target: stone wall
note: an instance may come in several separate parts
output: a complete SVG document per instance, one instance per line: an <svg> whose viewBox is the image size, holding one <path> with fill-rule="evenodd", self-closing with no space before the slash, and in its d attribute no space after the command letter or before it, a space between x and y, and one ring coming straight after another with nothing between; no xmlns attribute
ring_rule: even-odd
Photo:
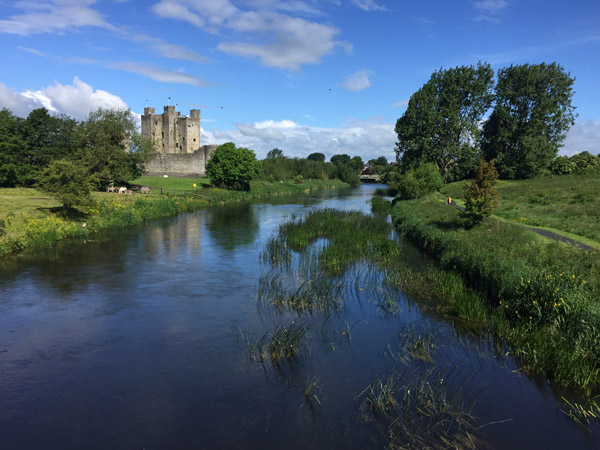
<svg viewBox="0 0 600 450"><path fill-rule="evenodd" d="M165 175L177 177L201 177L206 175L206 163L214 151L219 146L215 145L204 145L192 153L174 154L160 154L151 161L146 167L144 175L151 176L163 176Z"/></svg>

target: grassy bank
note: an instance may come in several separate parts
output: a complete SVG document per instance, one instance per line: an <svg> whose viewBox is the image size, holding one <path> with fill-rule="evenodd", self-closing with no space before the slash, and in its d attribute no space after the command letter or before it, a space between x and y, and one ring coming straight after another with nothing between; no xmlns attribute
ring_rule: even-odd
<svg viewBox="0 0 600 450"><path fill-rule="evenodd" d="M183 179L168 178L164 185L164 195L157 189L151 194L130 196L113 193L94 193L92 204L66 216L60 209L58 201L34 189L0 189L0 255L6 256L20 252L27 248L48 247L65 238L83 236L100 231L123 227L135 226L146 221L192 211L206 207L228 203L306 193L314 190L344 188L348 185L337 180L321 181L307 181L302 184L296 184L290 181L281 183L253 182L249 192L230 191L213 188L193 188L191 179ZM173 188L189 186L187 190ZM150 182L144 185L156 186Z"/></svg>
<svg viewBox="0 0 600 450"><path fill-rule="evenodd" d="M550 228L555 231L571 233L568 237L576 238L582 236L600 244L600 196L597 191L600 180L600 174L575 174L562 176L542 177L528 180L510 181L502 181L498 182L497 188L500 193L500 203L495 215L503 219L531 226ZM444 186L441 191L445 195L457 199L462 199L463 194L462 181Z"/></svg>
<svg viewBox="0 0 600 450"><path fill-rule="evenodd" d="M527 373L545 375L558 385L578 388L586 395L597 392L600 385L600 268L600 254L595 251L587 251L541 238L519 225L491 219L472 229L466 230L456 208L450 207L435 195L418 200L397 202L392 211L393 221L406 235L437 258L445 269L458 272L471 287L485 293L489 300L488 314L496 337L507 342Z"/></svg>

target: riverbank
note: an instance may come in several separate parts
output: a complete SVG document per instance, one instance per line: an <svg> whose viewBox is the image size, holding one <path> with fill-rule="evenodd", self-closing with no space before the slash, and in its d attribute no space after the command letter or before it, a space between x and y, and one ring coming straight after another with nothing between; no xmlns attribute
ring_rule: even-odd
<svg viewBox="0 0 600 450"><path fill-rule="evenodd" d="M252 182L250 191L246 192L203 187L193 189L191 182L188 190L170 190L164 189L162 194L155 190L152 194L122 195L114 193L94 193L92 204L68 215L63 214L56 200L34 189L0 189L0 256L5 257L19 253L28 248L41 248L50 247L60 240L72 237L83 237L96 232L138 225L147 221L193 211L215 205L292 195L298 195L318 190L344 188L349 186L338 180L312 180L297 184L292 181L273 183L260 181Z"/></svg>
<svg viewBox="0 0 600 450"><path fill-rule="evenodd" d="M494 336L508 344L525 372L547 376L556 385L576 388L587 397L598 392L600 385L600 277L600 253L581 249L545 239L516 224L490 219L473 229L465 229L457 209L448 205L436 195L417 200L397 202L392 211L393 222L408 237L439 260L443 268L458 272L470 286L486 294L489 301L488 315Z"/></svg>

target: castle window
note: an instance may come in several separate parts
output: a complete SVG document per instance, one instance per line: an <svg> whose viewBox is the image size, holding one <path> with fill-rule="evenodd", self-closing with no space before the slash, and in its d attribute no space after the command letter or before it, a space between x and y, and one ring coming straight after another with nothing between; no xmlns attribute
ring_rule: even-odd
<svg viewBox="0 0 600 450"><path fill-rule="evenodd" d="M183 137L183 142L185 142L185 137Z"/></svg>
<svg viewBox="0 0 600 450"><path fill-rule="evenodd" d="M179 143L176 143L176 148L180 147L179 146Z"/></svg>
<svg viewBox="0 0 600 450"><path fill-rule="evenodd" d="M196 138L195 139L194 137L193 142L196 142Z"/></svg>
<svg viewBox="0 0 600 450"><path fill-rule="evenodd" d="M155 122L155 126L157 126L158 122L156 120Z"/></svg>
<svg viewBox="0 0 600 450"><path fill-rule="evenodd" d="M164 140L164 132L162 132L162 137Z"/></svg>

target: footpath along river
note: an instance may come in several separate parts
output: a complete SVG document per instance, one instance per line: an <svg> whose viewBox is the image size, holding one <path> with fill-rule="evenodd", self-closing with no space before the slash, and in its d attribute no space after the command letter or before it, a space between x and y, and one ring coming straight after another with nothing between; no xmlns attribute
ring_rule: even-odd
<svg viewBox="0 0 600 450"><path fill-rule="evenodd" d="M341 280L344 307L336 313L279 314L258 302L261 281L277 279L273 269L261 256L269 239L277 233L280 224L316 208L368 211L375 184L340 192L318 193L271 202L219 207L158 222L102 240L63 246L52 255L37 255L0 268L0 450L38 449L353 449L384 448L388 443L388 423L368 412L364 390L379 377L383 381L391 373L398 374L397 392L407 393L409 386L442 386L450 407L469 411L478 448L517 449L600 449L600 428L588 431L565 416L556 400L561 397L543 380L532 380L520 371L506 349L499 352L488 335L469 335L429 312L401 292L391 295L393 308L384 308L372 299L372 290L355 286L356 271ZM294 365L278 366L252 359L247 344L293 320L302 323L306 330L305 344ZM393 235L401 245L408 263L417 271L432 263L412 246ZM432 351L423 358L405 357L406 343L420 340ZM429 427L453 427L449 421L429 423Z"/></svg>

